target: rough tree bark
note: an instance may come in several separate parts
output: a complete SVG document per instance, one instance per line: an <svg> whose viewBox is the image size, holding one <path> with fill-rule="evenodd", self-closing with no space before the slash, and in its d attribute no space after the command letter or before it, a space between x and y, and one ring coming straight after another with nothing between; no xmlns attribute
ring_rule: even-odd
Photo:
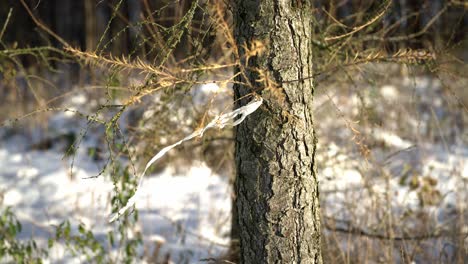
<svg viewBox="0 0 468 264"><path fill-rule="evenodd" d="M315 170L316 142L312 116L313 80L305 77L312 76L312 8L309 1L291 0L242 0L234 7L235 34L239 48L246 43L248 47L255 39L267 45L266 51L261 55L249 59L246 76L252 84L258 85L254 90L264 98L264 104L236 128L236 165L237 169L236 188L238 230L241 249L241 263L322 263L320 251L320 227L318 191L318 182ZM285 100L279 100L271 90L263 89L255 80L259 78L258 72L252 68L257 68L266 72L281 88ZM250 88L238 84L235 88L236 100L254 91ZM246 100L240 100L242 105Z"/></svg>

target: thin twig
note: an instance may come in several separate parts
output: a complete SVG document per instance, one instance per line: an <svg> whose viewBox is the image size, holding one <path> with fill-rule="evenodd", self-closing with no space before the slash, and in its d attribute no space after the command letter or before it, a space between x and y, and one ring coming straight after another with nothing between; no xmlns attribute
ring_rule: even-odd
<svg viewBox="0 0 468 264"><path fill-rule="evenodd" d="M0 42L5 32L11 16L12 12L13 9L11 7L9 11L6 19L2 29L0 32Z"/></svg>
<svg viewBox="0 0 468 264"><path fill-rule="evenodd" d="M57 40L63 45L66 47L67 47L71 46L63 39L51 30L39 19L35 16L34 15L24 0L20 0L21 3L24 7L32 19L38 27L45 31Z"/></svg>

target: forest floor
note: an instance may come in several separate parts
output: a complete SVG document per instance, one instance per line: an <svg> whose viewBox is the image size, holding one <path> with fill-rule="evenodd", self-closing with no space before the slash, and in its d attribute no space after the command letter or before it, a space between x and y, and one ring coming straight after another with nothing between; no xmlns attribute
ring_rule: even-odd
<svg viewBox="0 0 468 264"><path fill-rule="evenodd" d="M443 81L422 75L414 77L395 77L383 80L379 84L356 88L338 88L325 85L317 89L315 116L319 145L317 158L325 243L328 249L324 256L329 263L359 263L366 261L431 263L437 261L451 263L468 255L468 214L466 209L468 198L468 117L462 108L454 107L453 100L466 100L468 96L462 89L455 90L456 98L445 90ZM114 188L111 177L107 173L95 178L88 178L98 175L103 167L105 158L96 158L96 151L103 147L102 130L90 129L72 155L66 155L68 147L86 127L86 121L69 112L58 112L47 117L47 130L38 127L23 131L21 127L0 127L0 203L2 207L10 206L23 225L21 239L35 239L40 247L46 247L48 238L54 235L54 226L68 219L75 233L80 222L93 232L97 239L104 241L107 233L117 225L107 223L111 212L110 202ZM220 173L202 161L196 161L187 166L169 163L165 167L146 178L143 185L144 195L135 203L140 215L133 231L143 233L143 245L138 249L148 262L169 259L175 263L196 263L203 259L219 257L227 250L229 243L231 199L232 195L228 172ZM48 262L54 263L66 260L85 261L67 251L65 245L58 243L50 250ZM64 106L86 110L91 99L78 92L63 102ZM116 250L115 261L120 259Z"/></svg>

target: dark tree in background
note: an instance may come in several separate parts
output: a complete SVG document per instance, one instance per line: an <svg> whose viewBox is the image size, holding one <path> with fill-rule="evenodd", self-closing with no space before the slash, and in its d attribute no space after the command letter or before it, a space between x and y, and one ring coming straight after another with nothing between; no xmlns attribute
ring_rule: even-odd
<svg viewBox="0 0 468 264"><path fill-rule="evenodd" d="M95 50L98 41L102 38L104 43L114 38L107 51L118 51L122 53L130 53L140 45L135 45L136 39L143 34L149 34L145 30L145 25L139 24L153 12L154 21L167 27L178 21L180 17L190 8L192 0L179 1L167 0L80 0L49 0L45 1L31 0L24 0L36 16L42 20L50 29L71 44L78 46L83 50ZM383 17L383 24L388 25L398 23L389 33L396 35L406 35L421 31L430 21L442 11L440 18L435 20L426 34L422 34L410 42L406 42L407 46L424 40L433 40L437 37L444 39L454 38L456 42L464 38L468 25L468 16L464 16L463 1L423 0L412 1L402 0L392 2L391 10ZM20 0L1 0L0 5L0 22L2 26L10 10L12 11L8 27L16 30L6 30L1 40L6 43L18 42L18 47L49 45L60 47L60 43L40 30L31 19L21 4ZM358 20L365 18L367 8L373 5L378 5L380 1L352 1L330 0L316 0L308 2L313 2L316 8L326 10L330 15L317 14L317 20L325 20L332 16L340 21L344 20L348 23L357 25L364 22ZM347 21L359 12L363 13L351 21ZM124 26L131 24L130 30L122 30ZM108 31L104 34L106 27L113 20ZM148 43L145 49L149 49L153 43ZM157 18L165 18L158 22ZM299 3L304 1L294 0ZM462 22L459 16L463 16Z"/></svg>
<svg viewBox="0 0 468 264"><path fill-rule="evenodd" d="M258 70L262 71L281 87L276 90L268 89L255 91L265 99L264 104L238 127L236 134L236 159L237 175L236 190L238 222L241 251L241 263L321 263L320 242L320 225L317 175L315 171L315 160L316 142L312 114L312 103L314 91L313 80L305 77L312 76L312 8L307 1L246 0L238 2L234 12L235 34L239 46L245 45L250 46L257 41L264 43L267 47L264 53L250 59L247 71L248 81L254 85L259 78ZM238 85L235 89L236 100L252 92L252 89Z"/></svg>

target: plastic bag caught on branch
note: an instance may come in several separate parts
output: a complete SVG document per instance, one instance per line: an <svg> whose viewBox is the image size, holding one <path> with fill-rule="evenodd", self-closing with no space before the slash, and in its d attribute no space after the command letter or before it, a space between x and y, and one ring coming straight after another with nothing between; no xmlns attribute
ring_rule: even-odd
<svg viewBox="0 0 468 264"><path fill-rule="evenodd" d="M136 203L137 198L141 195L141 189L144 176L149 167L171 150L186 141L188 141L194 138L203 136L205 131L211 128L217 128L221 129L227 126L235 126L241 123L247 116L251 114L259 108L263 102L262 98L256 95L253 100L246 105L239 108L231 112L220 115L216 117L209 123L204 127L195 131L191 134L187 136L179 141L160 150L156 155L154 155L146 165L144 170L140 176L139 182L136 189L134 195L130 198L125 206L121 208L118 212L111 216L109 222L112 222L116 220L123 214L132 206ZM238 117L237 121L235 119Z"/></svg>

